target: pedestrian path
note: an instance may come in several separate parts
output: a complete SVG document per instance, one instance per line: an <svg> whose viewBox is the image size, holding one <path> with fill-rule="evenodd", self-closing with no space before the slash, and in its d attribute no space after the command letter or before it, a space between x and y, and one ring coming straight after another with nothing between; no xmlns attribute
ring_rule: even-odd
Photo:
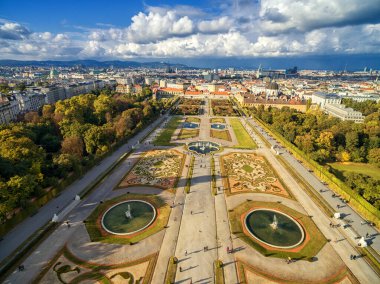
<svg viewBox="0 0 380 284"><path fill-rule="evenodd" d="M216 226L215 217L214 198L211 193L210 157L203 157L197 156L195 159L192 183L190 193L186 195L186 200L175 254L178 259L178 263L176 277L176 283L214 283L214 262L217 258Z"/></svg>
<svg viewBox="0 0 380 284"><path fill-rule="evenodd" d="M219 161L219 155L214 155L215 162L216 180L217 194L215 197L215 211L217 218L216 225L217 223L218 249L218 257L223 263L224 275L225 279L225 283L233 284L238 283L238 280L236 270L235 258L233 252L233 248L232 237L230 231L228 215L224 192L223 187Z"/></svg>

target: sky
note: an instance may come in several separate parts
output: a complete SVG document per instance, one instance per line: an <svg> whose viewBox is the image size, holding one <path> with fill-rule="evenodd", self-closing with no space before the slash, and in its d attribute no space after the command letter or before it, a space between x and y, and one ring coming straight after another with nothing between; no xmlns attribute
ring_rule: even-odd
<svg viewBox="0 0 380 284"><path fill-rule="evenodd" d="M234 59L240 62L257 62L261 58L297 61L302 62L303 58L328 61L335 57L350 62L350 57L362 64L373 64L373 68L380 69L380 0L199 0L187 1L89 0L0 0L0 59L35 60L62 60L85 59L110 60L160 60L204 63L218 60L231 63Z"/></svg>

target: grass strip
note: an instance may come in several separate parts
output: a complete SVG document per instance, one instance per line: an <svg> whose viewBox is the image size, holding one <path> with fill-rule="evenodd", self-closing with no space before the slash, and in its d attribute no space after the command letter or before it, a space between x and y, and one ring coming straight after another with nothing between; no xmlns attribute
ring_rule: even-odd
<svg viewBox="0 0 380 284"><path fill-rule="evenodd" d="M256 149L257 147L256 143L254 142L247 131L243 126L238 118L230 118L230 123L232 127L238 142L238 144L234 146L234 148L251 149Z"/></svg>
<svg viewBox="0 0 380 284"><path fill-rule="evenodd" d="M175 131L178 127L182 118L177 116L174 117L172 117L170 121L168 123L165 128L158 137L154 140L153 144L156 146L171 146L176 144L170 143L171 138Z"/></svg>
<svg viewBox="0 0 380 284"><path fill-rule="evenodd" d="M168 263L168 267L166 272L165 279L164 283L167 284L171 284L175 282L175 278L177 269L178 260L175 256L171 256Z"/></svg>
<svg viewBox="0 0 380 284"><path fill-rule="evenodd" d="M215 162L214 157L211 157L211 165L212 181L212 193L215 197L217 194L216 180L215 167Z"/></svg>
<svg viewBox="0 0 380 284"><path fill-rule="evenodd" d="M178 134L178 139L183 140L181 139L186 139L198 137L199 133L199 129L190 129L182 128L180 131L179 136Z"/></svg>
<svg viewBox="0 0 380 284"><path fill-rule="evenodd" d="M186 122L193 123L200 123L201 121L201 119L197 117L187 117L186 120Z"/></svg>
<svg viewBox="0 0 380 284"><path fill-rule="evenodd" d="M219 139L228 141L232 141L231 136L228 130L218 130L210 129L210 135L211 137Z"/></svg>
<svg viewBox="0 0 380 284"><path fill-rule="evenodd" d="M225 119L223 118L211 118L210 121L210 123L226 123Z"/></svg>
<svg viewBox="0 0 380 284"><path fill-rule="evenodd" d="M264 136L256 129L257 128L253 126L249 120L247 120L247 122L253 130L261 139L268 148L271 148L271 145L265 137L264 139Z"/></svg>
<svg viewBox="0 0 380 284"><path fill-rule="evenodd" d="M193 171L195 158L194 156L191 156L191 158L188 172L187 173L187 178L185 188L185 192L187 195L190 191L192 175L193 175Z"/></svg>
<svg viewBox="0 0 380 284"><path fill-rule="evenodd" d="M223 262L221 260L217 260L214 262L215 272L215 283L218 284L223 284L225 283L224 279L224 275Z"/></svg>

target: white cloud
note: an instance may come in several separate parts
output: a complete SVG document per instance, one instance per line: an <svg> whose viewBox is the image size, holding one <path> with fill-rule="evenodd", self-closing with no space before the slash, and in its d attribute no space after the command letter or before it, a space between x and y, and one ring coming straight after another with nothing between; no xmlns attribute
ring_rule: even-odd
<svg viewBox="0 0 380 284"><path fill-rule="evenodd" d="M225 32L231 29L234 21L226 16L220 18L211 20L201 21L198 24L198 30L203 33L218 33Z"/></svg>
<svg viewBox="0 0 380 284"><path fill-rule="evenodd" d="M32 32L21 24L0 19L0 58L40 59L59 58L86 58L117 59L139 57L153 58L158 57L239 56L276 56L299 55L332 54L380 53L380 17L372 16L380 10L380 0L368 0L359 2L355 0L302 0L262 0L260 7L257 1L236 0L222 5L226 8L217 15L203 11L198 8L193 10L189 6L159 7L146 6L146 12L141 12L132 17L130 25L118 28L107 25L96 25L96 28L81 27L78 32L65 32L57 34L48 31L42 32Z"/></svg>
<svg viewBox="0 0 380 284"><path fill-rule="evenodd" d="M160 40L175 36L183 36L191 34L193 30L193 23L188 16L178 17L174 11L168 11L164 14L157 13L153 12L149 12L149 14L145 14L141 12L136 15L132 17L132 24L128 27L127 36L130 41L137 43L142 43L153 42L157 40Z"/></svg>
<svg viewBox="0 0 380 284"><path fill-rule="evenodd" d="M7 20L1 20L0 23L0 39L13 40L21 40L27 38L31 33L28 28L18 23L6 21Z"/></svg>

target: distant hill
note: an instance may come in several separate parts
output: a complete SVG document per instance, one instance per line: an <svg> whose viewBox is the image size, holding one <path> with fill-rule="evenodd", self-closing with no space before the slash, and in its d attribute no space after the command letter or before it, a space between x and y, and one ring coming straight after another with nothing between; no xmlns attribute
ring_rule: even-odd
<svg viewBox="0 0 380 284"><path fill-rule="evenodd" d="M30 61L8 60L0 60L0 66L7 66L20 67L25 66L48 67L53 66L68 67L72 67L80 65L86 67L107 67L126 68L130 67L134 68L138 67L155 68L164 68L168 66L172 68L178 68L185 69L190 68L186 65L182 64L159 62L147 62L125 61L118 61L120 60L111 61L84 60L62 61L53 61L49 60L45 61Z"/></svg>

